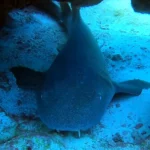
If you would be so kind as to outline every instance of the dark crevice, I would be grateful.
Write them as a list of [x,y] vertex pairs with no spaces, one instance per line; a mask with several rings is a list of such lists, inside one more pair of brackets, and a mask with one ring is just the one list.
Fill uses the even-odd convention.
[[28,68],[22,67],[14,67],[10,69],[12,70],[11,71],[14,75],[16,79],[16,82],[19,88],[28,89],[35,89],[35,90],[40,88],[42,86],[44,79],[44,73],[43,73],[36,71],[33,70]]

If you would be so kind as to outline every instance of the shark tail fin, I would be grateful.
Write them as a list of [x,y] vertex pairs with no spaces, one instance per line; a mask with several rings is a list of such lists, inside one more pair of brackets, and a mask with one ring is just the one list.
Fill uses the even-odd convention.
[[116,89],[116,94],[121,93],[123,93],[129,95],[140,95],[143,89],[149,89],[150,87],[150,82],[143,81],[143,80],[136,79],[134,80],[130,80],[118,83],[114,82],[114,85]]

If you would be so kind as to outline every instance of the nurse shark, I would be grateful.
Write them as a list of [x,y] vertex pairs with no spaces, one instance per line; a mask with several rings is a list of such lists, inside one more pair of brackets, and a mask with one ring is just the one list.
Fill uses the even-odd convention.
[[41,90],[40,95],[37,101],[39,117],[50,129],[55,129],[61,131],[77,131],[90,129],[90,128],[99,123],[102,116],[115,95],[121,93],[121,94],[138,95],[143,91],[141,90],[150,88],[150,83],[145,81],[136,79],[134,80],[130,80],[118,83],[112,80],[108,72],[104,58],[102,53],[99,48],[98,44],[87,25],[83,21],[80,15],[80,9],[73,6],[70,7],[67,3],[61,3],[62,13],[62,20],[66,28],[67,28],[68,40],[54,61],[49,69],[46,73],[43,86]]

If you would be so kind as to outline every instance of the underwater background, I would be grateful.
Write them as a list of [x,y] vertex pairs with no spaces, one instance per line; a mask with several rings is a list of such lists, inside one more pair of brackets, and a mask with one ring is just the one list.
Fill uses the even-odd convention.
[[[118,100],[111,102],[99,124],[95,126],[89,131],[81,132],[80,138],[76,132],[58,132],[49,130],[40,120],[37,116],[36,96],[34,90],[25,90],[18,87],[19,79],[16,74],[23,72],[22,68],[13,68],[18,66],[26,67],[37,72],[45,72],[49,68],[66,41],[66,37],[59,26],[54,20],[44,13],[31,6],[23,9],[13,10],[10,14],[14,20],[13,28],[8,28],[6,27],[0,30],[0,150],[37,150],[109,150],[150,150],[150,90],[143,90],[141,95],[134,97],[124,98],[124,100]],[[135,13],[131,5],[131,0],[105,0],[98,5],[82,8],[81,10],[81,14],[84,21],[91,30],[99,45],[100,49],[103,53],[105,58],[110,75],[115,81],[122,81],[130,79],[141,79],[150,82],[150,15],[146,14]],[[42,80],[39,74],[33,82],[33,86]],[[24,85],[28,84],[28,77],[24,74],[23,79]]]

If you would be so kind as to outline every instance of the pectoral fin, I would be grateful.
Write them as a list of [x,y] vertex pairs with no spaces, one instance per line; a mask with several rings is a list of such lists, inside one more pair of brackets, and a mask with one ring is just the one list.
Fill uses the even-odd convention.
[[134,80],[130,80],[118,83],[114,82],[114,85],[116,89],[116,94],[120,94],[131,95],[140,95],[143,89],[149,89],[150,87],[150,82],[143,81],[143,80],[136,79]]

